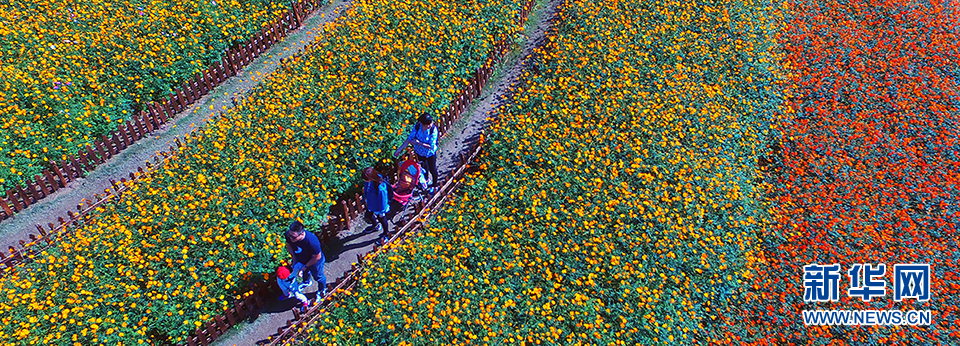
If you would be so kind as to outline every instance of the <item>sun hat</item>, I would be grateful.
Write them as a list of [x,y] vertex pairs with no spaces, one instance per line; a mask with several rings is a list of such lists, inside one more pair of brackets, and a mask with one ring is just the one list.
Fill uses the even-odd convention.
[[282,280],[286,280],[290,275],[291,274],[290,269],[288,266],[280,266],[277,270],[278,279],[279,278]]

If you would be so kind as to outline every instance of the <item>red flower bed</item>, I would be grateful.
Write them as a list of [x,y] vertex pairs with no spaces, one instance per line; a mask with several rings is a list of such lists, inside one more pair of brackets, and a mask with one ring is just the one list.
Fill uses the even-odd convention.
[[[753,288],[762,298],[752,300],[749,311],[754,324],[765,330],[760,343],[824,344],[839,340],[854,343],[956,343],[960,338],[958,312],[960,285],[957,275],[960,252],[957,247],[957,227],[960,222],[960,115],[957,91],[960,59],[957,4],[939,1],[924,3],[905,1],[799,1],[788,4],[789,23],[780,38],[796,89],[782,134],[773,176],[775,224],[767,231],[766,262],[761,276],[767,279]],[[928,327],[886,326],[878,327],[804,326],[800,311],[818,309],[933,310],[933,324]],[[930,263],[932,272],[932,299],[921,304],[915,300],[893,301],[893,264]],[[840,302],[804,303],[803,265],[840,263]],[[857,263],[886,263],[886,295],[867,302],[846,295],[850,283],[845,271]]]

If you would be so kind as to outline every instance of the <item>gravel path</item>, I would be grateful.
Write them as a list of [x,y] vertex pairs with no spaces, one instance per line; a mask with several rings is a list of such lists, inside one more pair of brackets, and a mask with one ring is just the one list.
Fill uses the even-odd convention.
[[[529,67],[534,50],[542,45],[546,36],[546,31],[552,26],[559,4],[564,0],[550,0],[549,3],[538,5],[530,15],[535,27],[528,29],[528,37],[521,51],[515,50],[507,55],[499,69],[491,79],[480,98],[476,99],[467,111],[468,115],[460,118],[451,128],[446,136],[441,139],[438,161],[438,169],[441,175],[449,175],[458,162],[460,153],[467,154],[471,144],[477,141],[482,130],[489,126],[491,118],[497,106],[505,100],[525,69]],[[357,258],[373,251],[379,233],[363,234],[363,229],[370,226],[359,218],[351,223],[352,229],[341,233],[341,238],[323,245],[326,258],[324,273],[329,283],[335,282],[337,278],[346,275]],[[266,340],[294,317],[292,310],[295,303],[295,298],[282,302],[270,302],[264,309],[219,338],[213,345],[218,346],[241,345],[252,345]],[[306,295],[312,299],[316,296],[317,284],[307,290]],[[395,226],[391,226],[392,231],[396,230]]]
[[168,151],[177,138],[181,139],[195,128],[203,125],[211,116],[232,106],[233,98],[240,99],[277,68],[281,60],[291,56],[314,40],[324,24],[336,19],[351,5],[352,1],[333,0],[331,3],[313,12],[299,29],[289,34],[230,79],[174,117],[172,121],[97,167],[95,171],[89,173],[84,177],[72,182],[66,187],[23,210],[7,220],[0,222],[0,249],[6,249],[10,246],[19,245],[19,240],[29,240],[28,235],[37,233],[36,225],[58,224],[58,218],[67,219],[67,211],[77,212],[77,205],[92,200],[95,194],[103,194],[107,188],[112,189],[110,180],[119,181],[141,167],[145,167],[145,162],[152,159],[161,151]]

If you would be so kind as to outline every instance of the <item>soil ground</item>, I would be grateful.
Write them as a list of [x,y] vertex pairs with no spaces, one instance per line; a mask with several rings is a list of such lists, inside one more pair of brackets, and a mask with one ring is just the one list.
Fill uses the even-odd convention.
[[[553,23],[557,9],[562,0],[551,0],[547,2],[541,0],[532,12],[527,24],[527,37],[521,49],[515,49],[507,55],[499,68],[494,74],[482,94],[466,111],[467,115],[458,120],[441,140],[438,161],[438,170],[442,176],[449,175],[458,162],[460,153],[467,154],[471,145],[477,141],[482,130],[489,126],[496,109],[507,97],[525,69],[529,66],[534,50],[542,45],[546,37],[546,33]],[[323,245],[326,259],[324,272],[328,282],[332,283],[349,272],[359,256],[363,256],[373,250],[379,234],[362,232],[369,225],[359,218],[351,223],[352,228],[348,231],[342,232],[339,239]],[[290,299],[269,303],[264,309],[219,338],[213,345],[217,346],[240,345],[253,345],[261,341],[265,341],[294,318],[292,311],[297,300]],[[307,289],[307,296],[312,299],[316,297],[318,284]],[[395,226],[391,225],[391,231],[395,231]]]
[[151,160],[162,151],[169,151],[169,147],[194,129],[201,126],[216,113],[232,107],[234,98],[239,100],[279,66],[281,60],[293,55],[299,50],[314,41],[326,23],[336,19],[353,3],[349,0],[332,0],[332,2],[315,11],[305,19],[300,29],[292,32],[241,70],[238,75],[229,79],[182,112],[178,113],[171,122],[138,141],[81,178],[0,223],[0,249],[6,249],[11,246],[19,247],[19,240],[29,240],[28,235],[37,233],[36,225],[58,224],[58,218],[68,219],[67,212],[76,212],[79,204],[94,200],[94,194],[104,194],[106,188],[113,189],[109,180],[119,181],[141,167],[145,167],[146,160]]

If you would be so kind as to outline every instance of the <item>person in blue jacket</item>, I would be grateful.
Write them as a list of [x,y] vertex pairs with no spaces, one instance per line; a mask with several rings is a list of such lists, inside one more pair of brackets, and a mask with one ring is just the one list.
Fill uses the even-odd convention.
[[385,178],[371,167],[367,167],[362,172],[364,183],[363,195],[366,208],[366,217],[375,227],[368,228],[369,231],[382,231],[381,239],[386,237],[389,231],[389,227],[386,216],[389,211],[390,186]]
[[430,187],[434,188],[438,185],[439,178],[437,166],[437,157],[439,129],[434,122],[432,116],[425,112],[419,116],[418,121],[415,125],[413,130],[408,136],[407,140],[395,151],[394,156],[398,157],[403,149],[412,144],[419,161],[424,163],[427,172],[432,177]]

